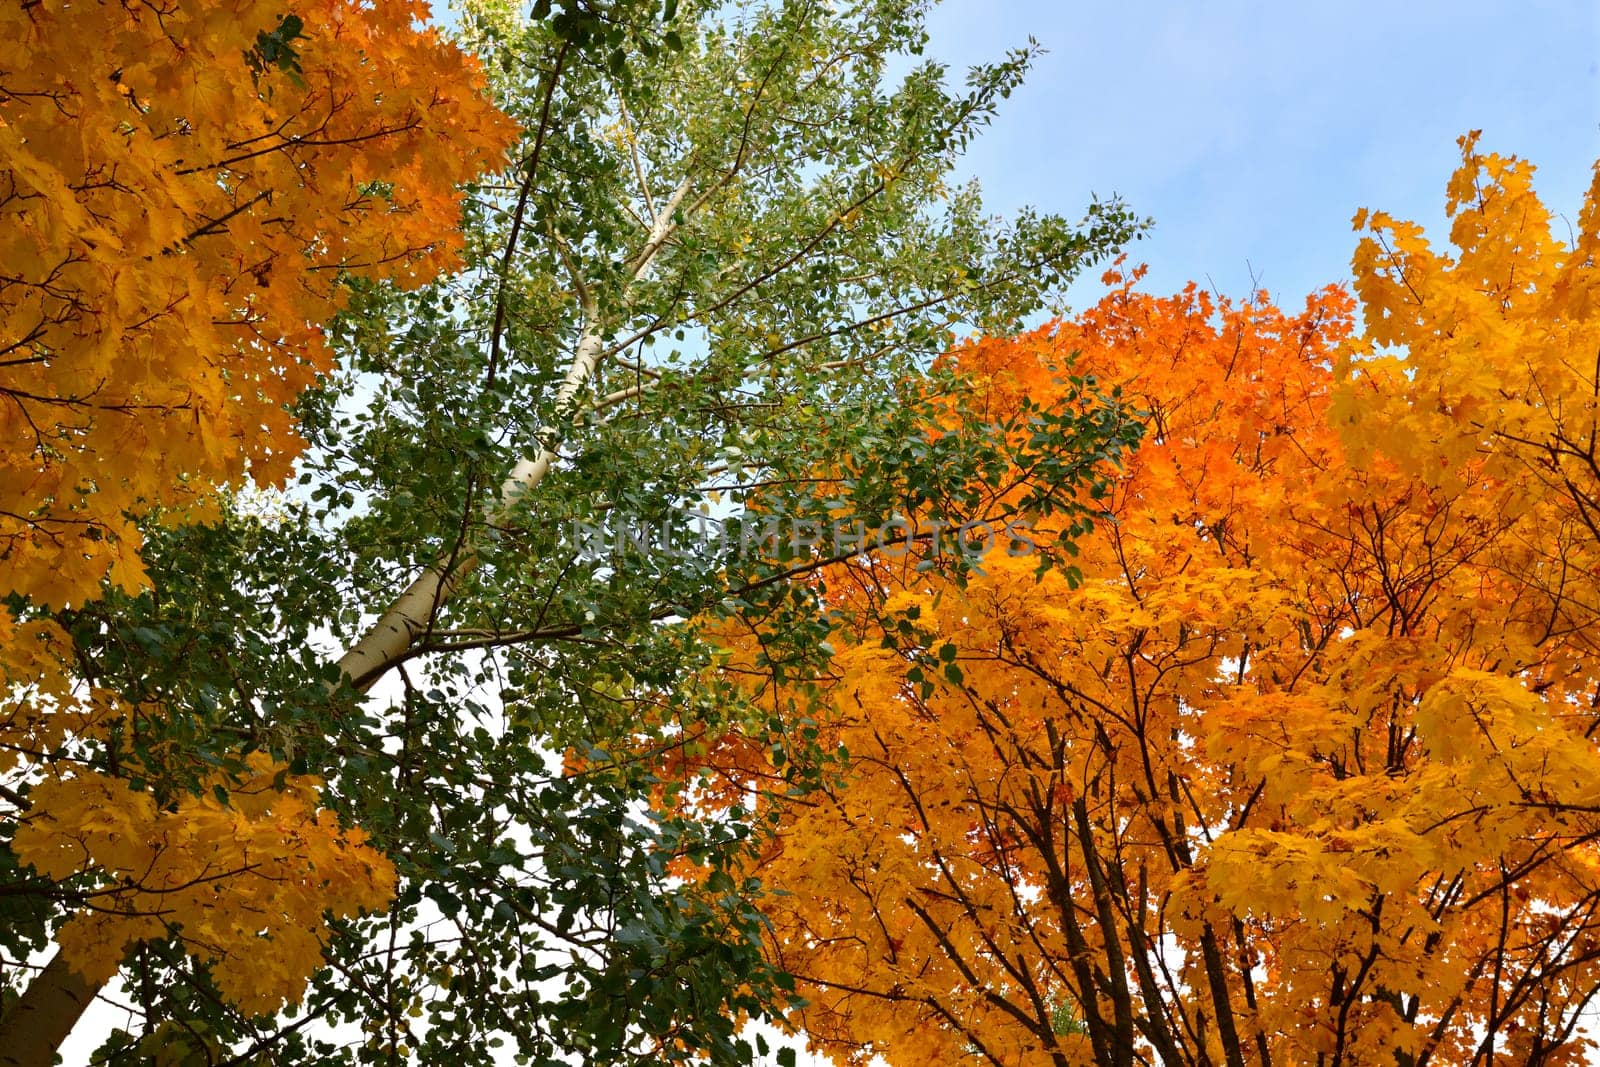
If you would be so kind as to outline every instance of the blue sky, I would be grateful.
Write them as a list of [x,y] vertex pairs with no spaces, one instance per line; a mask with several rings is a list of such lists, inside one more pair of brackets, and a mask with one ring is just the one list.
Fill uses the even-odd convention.
[[[1166,293],[1192,278],[1238,297],[1250,292],[1252,271],[1275,298],[1296,307],[1308,290],[1346,278],[1353,241],[1350,218],[1362,205],[1421,222],[1443,240],[1443,185],[1459,156],[1455,138],[1473,128],[1483,129],[1482,148],[1525,157],[1538,165],[1537,186],[1550,208],[1573,219],[1600,151],[1600,5],[1593,0],[1302,2],[947,0],[932,13],[930,55],[957,68],[994,57],[1034,36],[1049,50],[988,131],[972,146],[962,171],[978,178],[993,209],[1006,213],[1025,203],[1076,217],[1092,193],[1121,195],[1157,228],[1129,254],[1152,267],[1147,288]],[[1074,307],[1096,299],[1097,282],[1073,289]]]

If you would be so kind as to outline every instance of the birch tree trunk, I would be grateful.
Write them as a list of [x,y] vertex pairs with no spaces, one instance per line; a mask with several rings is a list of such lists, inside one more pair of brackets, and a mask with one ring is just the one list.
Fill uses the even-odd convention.
[[57,951],[42,970],[32,981],[20,999],[0,1019],[0,1065],[7,1067],[50,1067],[56,1054],[102,986],[91,983],[72,970]]
[[[462,575],[477,565],[476,546],[469,543],[451,560],[438,560],[415,578],[337,661],[342,672],[362,693],[402,661],[422,633],[426,633]],[[583,409],[581,394],[594,375],[604,353],[599,309],[592,297],[584,301],[584,329],[553,403],[558,415],[570,419]],[[501,487],[495,518],[504,516],[536,490],[559,458],[557,450],[565,428],[558,425],[534,457],[518,462]],[[644,276],[667,240],[683,219],[678,213],[689,190],[689,177],[682,179],[653,221],[643,246],[630,267],[629,284]]]
[[[423,570],[337,661],[341,670],[362,693],[402,661],[418,637],[427,631],[462,576],[477,564],[475,546],[469,543],[448,566],[443,560]],[[106,983],[91,983],[69,968],[58,949],[30,984],[21,1000],[0,1019],[0,1065],[7,1067],[48,1067],[59,1047]],[[584,314],[587,323],[555,400],[557,411],[575,411],[581,407],[581,392],[594,373],[603,351],[595,306],[591,300]],[[538,486],[558,458],[559,435],[530,460],[520,461],[501,488],[498,512],[507,513]],[[674,228],[674,214],[688,189],[687,180],[680,184],[653,225],[632,271],[633,281],[643,275]]]

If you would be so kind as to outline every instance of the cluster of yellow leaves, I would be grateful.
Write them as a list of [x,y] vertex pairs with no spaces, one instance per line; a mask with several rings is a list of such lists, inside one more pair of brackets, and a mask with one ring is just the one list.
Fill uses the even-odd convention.
[[[301,446],[287,407],[331,362],[319,326],[342,308],[349,276],[415,287],[457,263],[460,184],[500,167],[517,128],[483,95],[484,80],[472,60],[422,24],[430,12],[420,0],[306,0],[292,9],[262,0],[110,0],[101,4],[44,0],[0,7],[0,518],[0,591],[44,608],[81,604],[109,585],[138,590],[144,583],[137,520],[204,520],[222,483],[282,481]],[[91,691],[74,677],[71,641],[54,623],[0,612],[0,769],[34,780],[26,814],[18,810],[17,855],[49,876],[82,885],[85,908],[61,932],[70,962],[97,981],[113,973],[130,941],[179,928],[190,951],[213,961],[218,984],[245,1007],[265,1011],[293,994],[317,963],[324,917],[382,905],[393,886],[390,866],[315,802],[316,781],[289,777],[275,794],[266,765],[224,805],[211,795],[156,801],[117,779],[55,759],[126,713],[115,693]]]
[[265,484],[285,477],[299,441],[284,408],[330,361],[317,326],[340,308],[342,272],[418,285],[454,262],[460,183],[499,165],[515,128],[479,92],[481,77],[459,50],[415,26],[428,12],[416,0],[317,0],[294,7],[304,32],[288,41],[295,59],[248,62],[261,34],[278,32],[283,5],[259,0],[180,0],[156,6],[125,0],[88,4],[44,0],[0,9],[0,298],[0,551],[7,589],[56,606],[94,596],[102,580],[139,587],[138,536],[129,518],[161,508],[202,515],[210,487],[248,475]]
[[[64,760],[33,784],[10,845],[19,863],[61,884],[59,896],[75,910],[56,936],[67,963],[91,982],[102,983],[118,972],[127,949],[140,940],[178,935],[187,952],[208,963],[219,992],[248,1013],[269,1013],[300,997],[308,977],[321,965],[328,919],[384,908],[394,893],[394,868],[357,827],[342,827],[334,813],[319,806],[320,779],[291,773],[262,753],[252,753],[242,783],[219,773],[201,784],[199,794],[180,792],[162,802],[119,777]],[[51,646],[68,640],[48,623],[29,623],[13,628],[20,649],[39,648],[40,669],[24,687],[12,689],[0,709],[4,729],[38,747],[5,752],[8,765],[59,744],[69,733],[81,739],[103,734],[105,725],[123,718],[128,709],[116,694],[97,690],[83,695],[54,656]]]
[[82,895],[82,908],[58,934],[68,961],[91,981],[103,981],[115,974],[127,946],[141,939],[162,937],[176,927],[188,952],[207,962],[220,991],[245,1011],[265,1014],[300,996],[308,975],[320,965],[328,914],[343,917],[384,906],[394,890],[394,873],[387,860],[367,845],[359,829],[342,830],[332,812],[318,809],[319,780],[290,774],[260,753],[249,759],[252,775],[220,796],[209,792],[160,806],[149,793],[129,791],[122,780],[88,770],[44,782],[33,791],[34,810],[18,827],[13,844],[18,857],[46,876],[64,881],[86,873],[94,877]]
[[[770,904],[780,962],[797,974],[809,1005],[796,1016],[815,1045],[843,1062],[1062,1064],[1351,1064],[1582,1063],[1588,1046],[1578,1020],[1600,978],[1600,465],[1596,459],[1600,362],[1600,170],[1570,249],[1553,238],[1524,163],[1479,154],[1469,137],[1449,189],[1453,255],[1432,253],[1418,228],[1365,212],[1355,266],[1365,334],[1352,337],[1354,304],[1340,289],[1322,291],[1292,316],[1259,299],[1237,306],[1191,287],[1171,299],[1141,295],[1124,275],[1097,308],[1020,338],[982,340],[952,354],[995,417],[1063,394],[1060,367],[1094,375],[1146,412],[1146,439],[1116,479],[1107,520],[1081,542],[1082,587],[996,552],[964,587],[936,578],[910,560],[851,561],[827,575],[838,612],[828,738],[853,754],[848,780],[787,809],[759,876],[788,893]],[[763,779],[745,756],[701,761],[725,797]],[[750,640],[730,638],[734,669],[756,673]]]
[[58,749],[68,738],[97,736],[105,722],[122,714],[116,694],[94,688],[85,693],[68,672],[72,639],[52,621],[41,619],[19,622],[7,611],[0,610],[0,721],[0,774],[12,770],[22,763],[38,759]]

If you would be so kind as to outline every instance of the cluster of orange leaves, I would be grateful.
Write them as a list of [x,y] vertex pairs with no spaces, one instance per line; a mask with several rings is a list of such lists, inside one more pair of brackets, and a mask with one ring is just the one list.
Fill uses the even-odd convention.
[[[0,7],[0,392],[0,591],[42,608],[83,604],[109,585],[137,591],[145,585],[137,521],[198,521],[214,515],[218,485],[282,482],[301,446],[287,406],[332,363],[319,326],[343,307],[348,276],[419,286],[458,262],[460,184],[500,167],[517,128],[485,98],[483,77],[470,59],[423,24],[429,9],[418,0],[305,0],[286,24],[283,5],[255,0],[37,1]],[[0,770],[34,785],[13,842],[19,859],[51,878],[98,885],[60,935],[70,963],[97,982],[113,974],[129,942],[179,929],[191,953],[212,961],[219,986],[251,1011],[274,1008],[316,965],[327,912],[343,916],[384,904],[393,888],[388,862],[316,803],[320,782],[250,758],[251,782],[207,781],[228,793],[165,801],[71,759],[127,712],[116,693],[88,689],[74,675],[70,638],[51,621],[0,612]]]
[[[1590,1047],[1579,1017],[1600,985],[1600,423],[1600,169],[1570,248],[1555,239],[1524,162],[1479,153],[1471,136],[1449,187],[1452,252],[1433,251],[1416,226],[1362,212],[1355,295],[1330,287],[1290,315],[1258,297],[1241,305],[1191,287],[1168,299],[1137,292],[1138,273],[1108,275],[1111,293],[1084,314],[1017,338],[978,340],[951,355],[995,417],[1063,393],[1063,370],[1092,375],[1144,412],[1146,437],[1117,474],[1104,521],[1080,543],[1081,586],[997,550],[964,585],[932,577],[912,559],[852,561],[825,576],[837,650],[826,685],[825,740],[849,749],[850,773],[829,789],[786,804],[779,834],[755,864],[771,898],[775,953],[810,1002],[794,1016],[816,1048],[846,1063],[1165,1064],[1581,1064]],[[727,737],[699,761],[699,803],[772,780],[758,753]],[[728,638],[736,677],[760,677],[751,640]],[[751,682],[755,699],[782,702],[785,694]]]

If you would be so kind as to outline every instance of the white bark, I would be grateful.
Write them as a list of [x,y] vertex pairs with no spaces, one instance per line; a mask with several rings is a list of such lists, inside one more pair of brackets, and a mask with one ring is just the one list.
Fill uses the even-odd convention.
[[[337,661],[342,672],[363,692],[400,661],[430,628],[441,607],[450,599],[460,579],[474,568],[478,561],[476,544],[469,540],[449,559],[438,560],[423,570]],[[566,374],[555,396],[556,426],[561,430],[581,414],[580,394],[595,373],[604,351],[600,311],[591,297],[584,300],[582,331]],[[501,519],[537,488],[557,460],[558,435],[544,442],[536,456],[519,461],[502,485],[498,500],[488,515],[491,522]],[[686,176],[655,216],[645,243],[629,263],[629,283],[643,277],[681,220],[675,218],[690,185]]]

